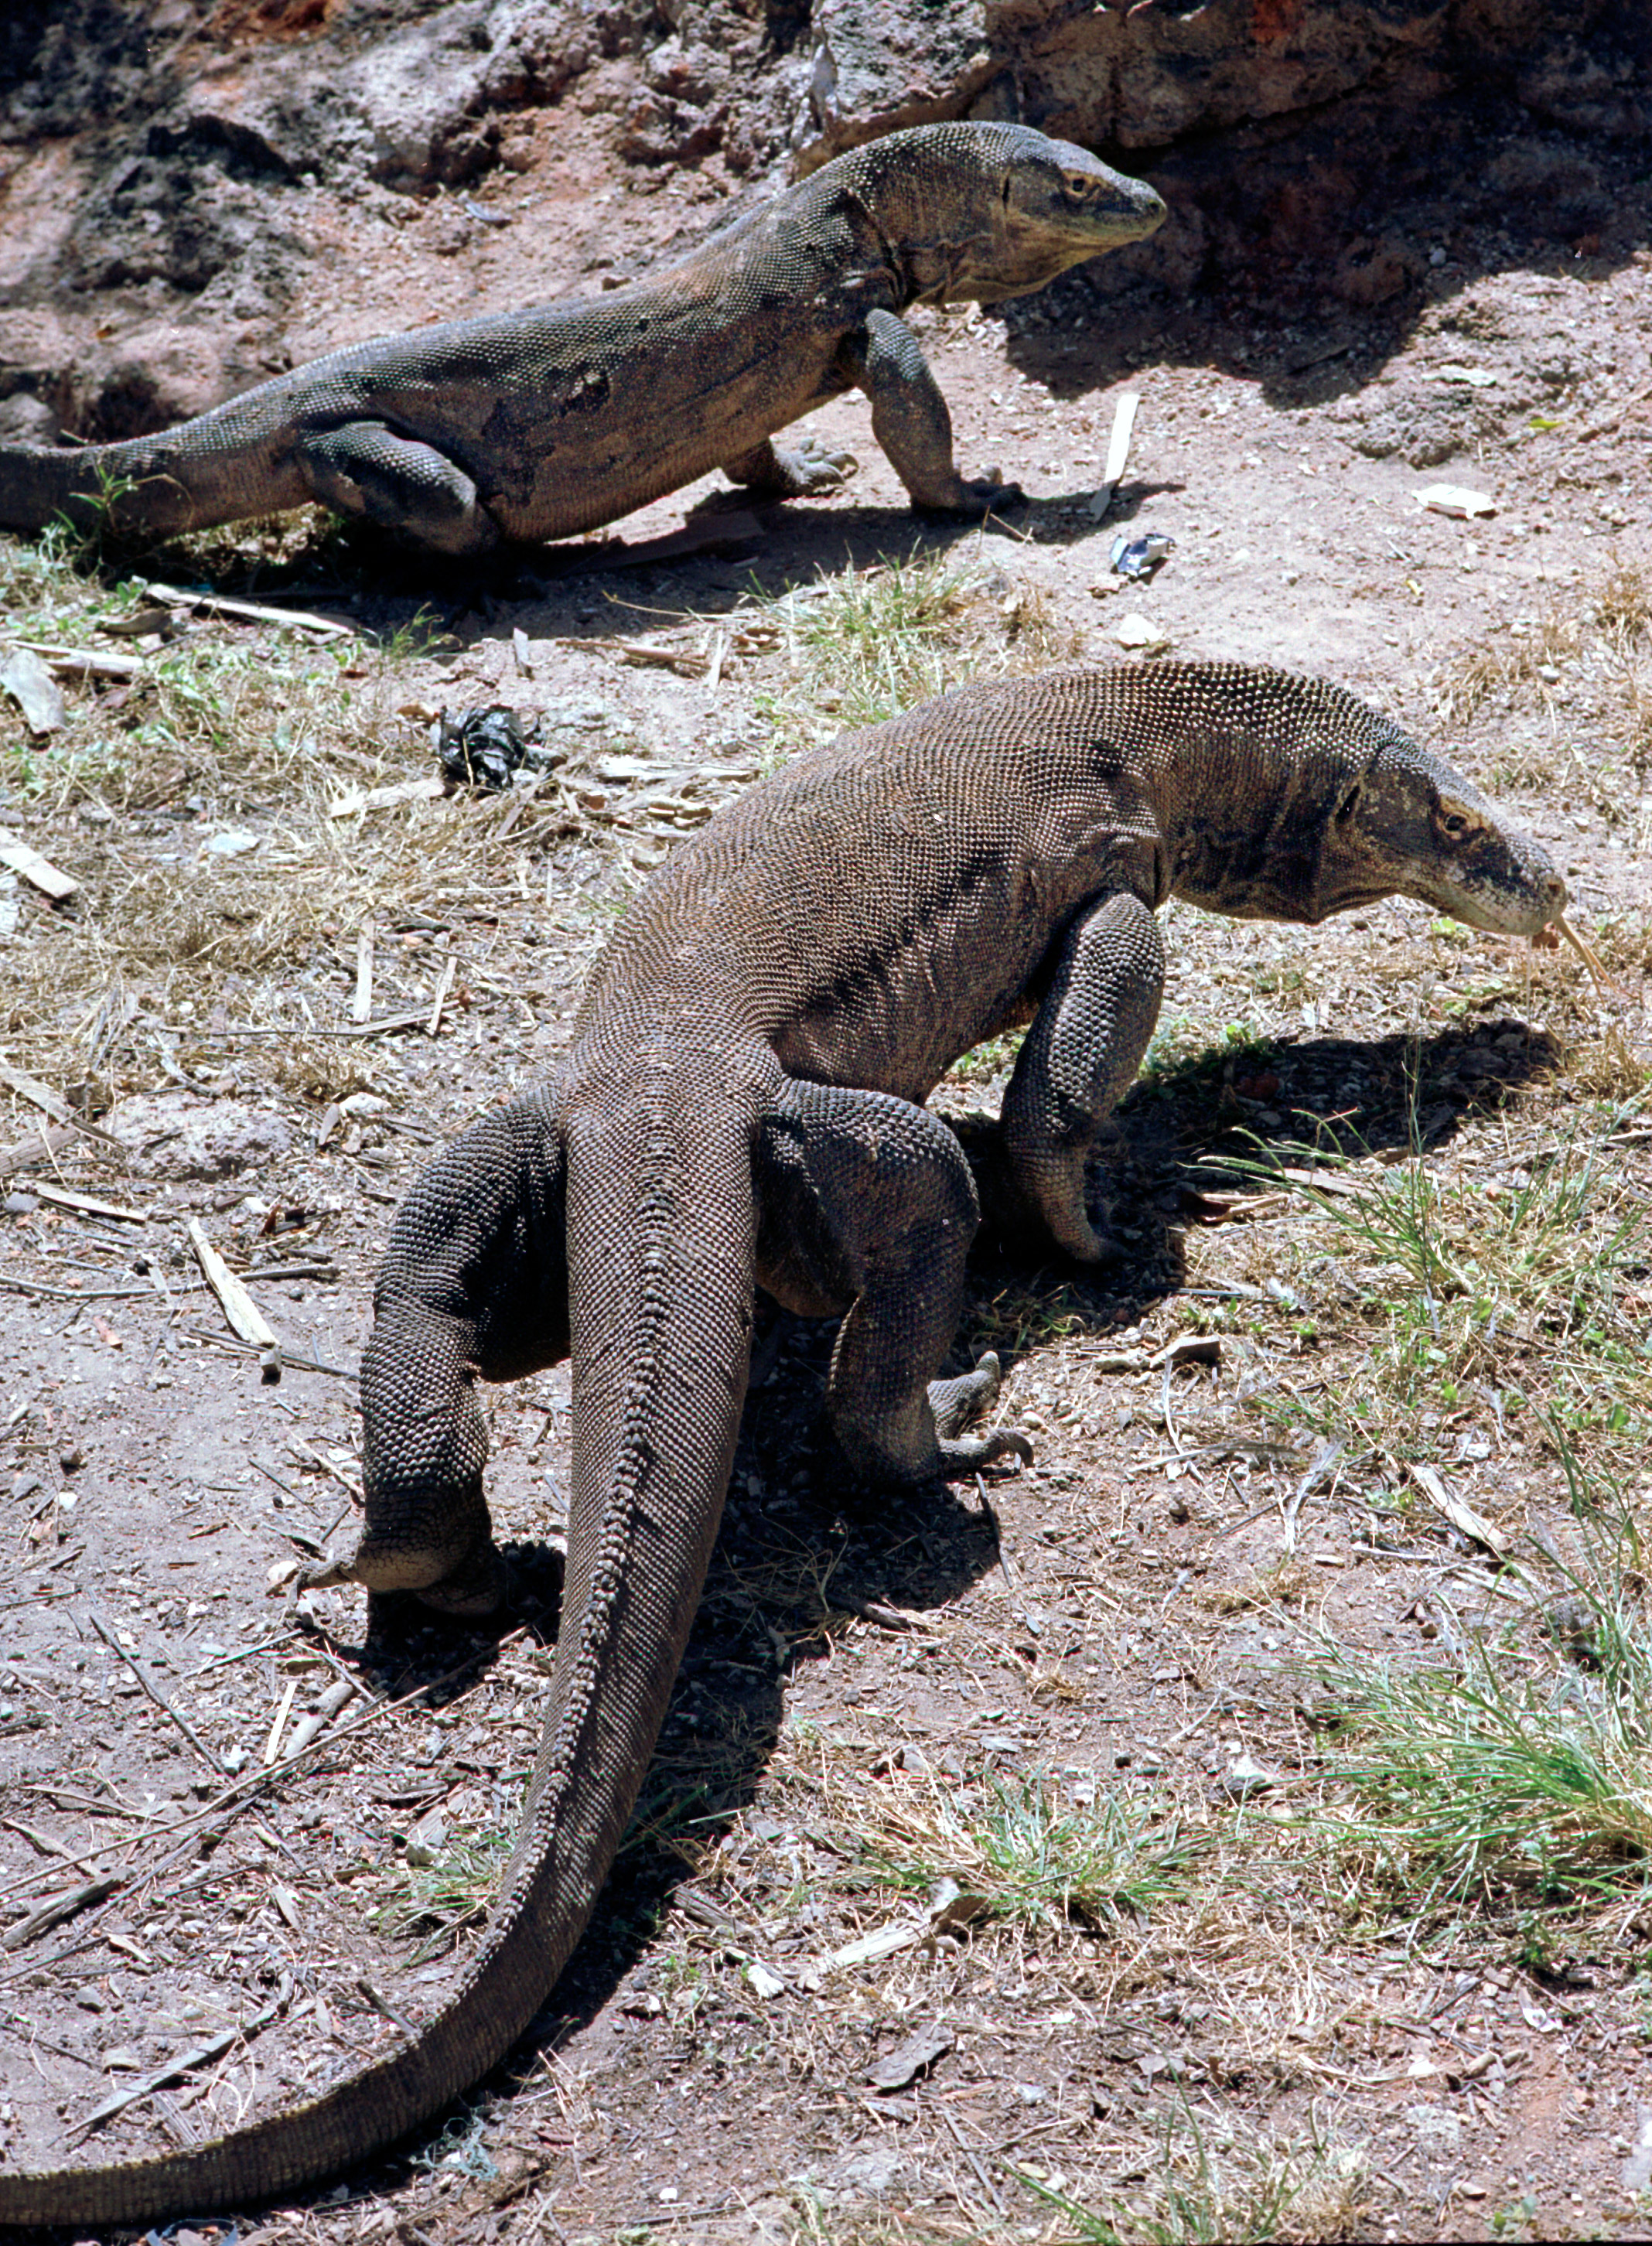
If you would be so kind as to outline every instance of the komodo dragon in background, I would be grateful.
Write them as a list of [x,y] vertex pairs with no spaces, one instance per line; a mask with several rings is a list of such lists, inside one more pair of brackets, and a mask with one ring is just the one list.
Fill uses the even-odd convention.
[[1549,859],[1448,766],[1337,687],[1264,670],[1190,664],[1063,672],[975,686],[800,758],[681,843],[633,907],[590,977],[568,1053],[549,1085],[472,1126],[416,1182],[394,1224],[362,1370],[367,1528],[356,1555],[309,1578],[416,1591],[434,1606],[468,1613],[493,1604],[500,1576],[482,1483],[487,1438],[474,1382],[519,1377],[573,1353],[573,1476],[567,1584],[542,1741],[516,1846],[492,1913],[451,1999],[386,2054],[303,2105],[207,2144],[134,2164],[0,2175],[0,2222],[127,2222],[262,2199],[336,2172],[415,2128],[497,2063],[543,2005],[592,1913],[651,1758],[717,1533],[747,1382],[755,1288],[805,1316],[842,1316],[827,1386],[831,1422],[854,1471],[908,1484],[1030,1450],[1015,1431],[963,1432],[997,1390],[996,1360],[939,1378],[958,1320],[977,1198],[958,1140],[921,1104],[955,1058],[993,1033],[1030,1022],[1003,1108],[1008,1158],[1057,1242],[1080,1258],[1099,1249],[1084,1204],[1085,1154],[1140,1063],[1159,1011],[1165,969],[1154,909],[1173,895],[1216,913],[1309,922],[1399,893],[1477,928],[1531,936],[1560,915],[1567,893]]
[[84,522],[102,505],[117,531],[157,538],[318,502],[373,521],[445,555],[477,556],[500,544],[561,539],[611,521],[719,466],[760,500],[792,497],[841,481],[840,465],[809,448],[777,449],[772,435],[852,387],[869,397],[874,435],[917,507],[977,514],[1016,488],[963,480],[954,465],[948,409],[901,312],[914,303],[1001,300],[1037,289],[1079,262],[1153,232],[1166,214],[1158,194],[1078,147],[1018,125],[949,123],[905,130],[846,153],[664,271],[612,293],[425,328],[341,350],[159,435],[71,451],[0,446],[0,527],[35,531],[62,514]]

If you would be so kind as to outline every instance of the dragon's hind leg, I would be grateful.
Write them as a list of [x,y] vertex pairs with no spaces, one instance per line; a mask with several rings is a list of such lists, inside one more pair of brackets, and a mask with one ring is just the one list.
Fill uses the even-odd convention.
[[756,1162],[760,1214],[758,1278],[780,1303],[806,1315],[843,1314],[828,1383],[827,1405],[834,1431],[853,1467],[866,1477],[910,1480],[966,1472],[1009,1453],[1030,1459],[1027,1439],[1010,1428],[971,1437],[962,1430],[998,1392],[997,1360],[986,1357],[970,1375],[937,1379],[961,1315],[965,1259],[979,1219],[972,1178],[956,1138],[924,1108],[880,1092],[789,1080],[761,1129]]
[[564,1156],[561,1126],[543,1093],[485,1117],[423,1173],[398,1214],[377,1289],[375,1324],[362,1364],[366,1525],[350,1560],[324,1562],[300,1579],[300,1589],[354,1581],[376,1592],[410,1590],[444,1612],[492,1612],[501,1598],[504,1581],[482,1486],[488,1439],[476,1380],[514,1378],[556,1362],[569,1352]]
[[502,541],[499,527],[479,500],[476,486],[459,466],[428,444],[398,436],[383,423],[364,420],[316,432],[301,432],[296,450],[297,461],[314,499],[346,514],[364,517],[418,544],[452,557],[475,557],[489,552]]

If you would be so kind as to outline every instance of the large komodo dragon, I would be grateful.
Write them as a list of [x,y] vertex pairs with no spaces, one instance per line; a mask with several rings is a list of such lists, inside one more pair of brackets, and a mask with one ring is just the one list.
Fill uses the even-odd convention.
[[1016,125],[954,123],[913,128],[846,153],[663,273],[608,295],[438,325],[343,349],[161,434],[74,451],[0,447],[0,527],[37,530],[61,514],[85,521],[102,505],[119,532],[157,537],[320,502],[452,556],[477,556],[501,544],[561,539],[608,522],[718,467],[761,499],[790,498],[841,480],[837,463],[808,447],[777,449],[772,435],[851,387],[868,395],[874,434],[917,507],[979,514],[1015,489],[963,480],[954,465],[948,409],[901,312],[916,303],[995,302],[1037,289],[1078,262],[1154,231],[1166,214],[1158,194],[1076,146]]
[[506,2053],[549,1994],[593,1909],[649,1762],[716,1536],[746,1385],[755,1288],[806,1316],[841,1315],[827,1392],[834,1433],[860,1475],[908,1484],[1029,1449],[1014,1431],[964,1432],[998,1385],[996,1360],[943,1380],[978,1207],[959,1141],[921,1103],[954,1059],[989,1035],[1030,1021],[1003,1110],[1006,1156],[1058,1243],[1082,1259],[1099,1249],[1084,1203],[1085,1154],[1139,1064],[1159,1007],[1164,970],[1155,909],[1173,895],[1219,914],[1311,922],[1398,892],[1482,929],[1533,935],[1561,913],[1567,894],[1547,856],[1437,758],[1336,687],[1263,670],[1193,665],[1070,671],[973,687],[801,758],[683,843],[636,902],[590,978],[568,1055],[548,1086],[478,1122],[422,1175],[396,1220],[362,1370],[368,1529],[353,1560],[317,1569],[315,1580],[415,1589],[436,1607],[472,1612],[493,1603],[499,1570],[482,1486],[486,1433],[474,1385],[573,1358],[573,1493],[563,1611],[541,1746],[516,1846],[492,1915],[451,2001],[391,2051],[306,2104],[202,2146],[136,2164],[0,2176],[0,2222],[133,2220],[268,2196],[340,2169],[422,2123]]

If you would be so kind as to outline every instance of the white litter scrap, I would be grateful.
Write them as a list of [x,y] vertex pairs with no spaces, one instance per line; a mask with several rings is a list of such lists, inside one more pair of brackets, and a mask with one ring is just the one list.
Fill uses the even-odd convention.
[[1102,482],[1089,501],[1089,512],[1098,521],[1105,516],[1118,485],[1123,476],[1127,459],[1133,423],[1140,401],[1139,393],[1125,392],[1118,400]]
[[1171,644],[1169,636],[1138,612],[1132,611],[1120,621],[1112,635],[1117,643],[1130,650],[1147,654],[1161,651]]
[[27,648],[17,648],[0,663],[0,685],[19,706],[30,732],[37,737],[60,728],[66,721],[66,707],[64,698],[40,656]]
[[1466,487],[1441,484],[1423,487],[1417,494],[1419,504],[1427,510],[1460,520],[1494,515],[1497,510],[1496,501],[1490,496]]
[[15,834],[0,827],[0,865],[12,869],[56,903],[79,891],[79,881],[65,874]]

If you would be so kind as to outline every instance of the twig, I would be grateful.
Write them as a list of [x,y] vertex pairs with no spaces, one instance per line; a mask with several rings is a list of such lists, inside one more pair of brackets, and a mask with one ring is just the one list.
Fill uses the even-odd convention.
[[63,1126],[71,1125],[74,1119],[67,1105],[46,1086],[15,1069],[0,1058],[0,1083],[44,1113],[52,1120]]
[[[27,1189],[48,1202],[79,1213],[102,1216],[124,1222],[141,1223],[147,1221],[147,1212],[139,1208],[114,1203],[46,1181],[31,1181]],[[88,1135],[101,1139],[106,1135],[89,1129]]]
[[128,1665],[146,1694],[170,1718],[197,1753],[221,1776],[231,1775],[224,1761],[203,1740],[157,1685],[137,1658],[119,1643],[113,1631],[96,1610],[89,1610],[89,1617],[96,1630],[117,1656]]
[[395,2009],[389,2001],[365,1976],[356,1977],[354,1985],[371,2007],[409,2038],[417,2038],[418,2028],[405,2015]]
[[1297,1517],[1307,1496],[1329,1474],[1334,1472],[1347,1447],[1346,1440],[1322,1441],[1312,1461],[1290,1497],[1281,1508],[1285,1530],[1282,1548],[1288,1554],[1295,1549]]
[[445,1007],[457,972],[458,961],[455,954],[449,952],[440,974],[429,1014],[427,1034],[433,1039],[438,1036]]
[[[394,1714],[431,1691],[455,1681],[485,1657],[478,1651],[450,1670],[418,1685],[397,1700],[377,1701],[357,1716],[269,1766],[250,1771],[208,1802],[167,1827],[153,1828],[139,1837],[143,1840],[167,1839],[175,1834],[193,1837],[199,1829],[227,1814],[236,1814],[266,1788],[287,1776],[323,1743],[331,1747],[348,1736],[385,1716]],[[527,1625],[522,1625],[488,1646],[486,1657],[492,1660],[507,1646],[527,1637]],[[104,1852],[99,1848],[66,1861],[63,1868],[79,1868],[96,1862]],[[0,1888],[0,1901],[31,1883],[27,1875]]]
[[240,1281],[234,1275],[208,1239],[198,1218],[191,1217],[187,1228],[206,1279],[219,1300],[230,1325],[241,1337],[264,1353],[279,1348],[277,1337]]
[[[179,1334],[210,1345],[239,1353],[262,1357],[265,1352],[248,1342],[209,1330],[181,1325],[174,1330]],[[289,1370],[301,1370],[353,1381],[357,1377],[354,1370],[337,1367],[306,1356],[299,1355],[282,1350],[281,1362]]]
[[[79,1303],[136,1298],[154,1299],[156,1289],[147,1284],[95,1290],[61,1289],[43,1282],[33,1282],[0,1273],[0,1285],[39,1298]],[[205,1281],[172,1283],[192,1290],[205,1290]]]
[[1563,938],[1584,962],[1599,992],[1604,995],[1616,992],[1617,987],[1592,946],[1574,929],[1563,915],[1558,915],[1553,925]]
[[[18,1950],[80,1910],[108,1898],[126,1883],[125,1875],[105,1874],[68,1892],[47,1898],[45,1902],[0,1935],[0,1950]],[[66,1860],[68,1863],[85,1864],[100,1852],[90,1852],[85,1858]]]
[[963,2138],[955,2116],[944,2106],[939,2110],[955,2140],[1000,2215],[1006,2213],[1005,2202],[978,2156]]
[[329,636],[357,636],[355,626],[341,624],[310,612],[301,610],[287,611],[214,593],[190,592],[151,581],[146,589],[153,597],[167,605],[297,627]]
[[352,1020],[358,1024],[364,1024],[371,1018],[374,974],[375,931],[371,920],[364,920],[358,932],[355,983],[352,1003]]
[[173,2056],[144,2079],[112,2095],[82,2120],[71,2125],[71,2136],[82,2137],[176,2079],[179,2075],[210,2063],[229,2049],[240,2038],[249,2038],[281,2012],[291,1993],[291,1980],[288,1977],[279,1995],[250,2021],[220,2032],[207,2040]]
[[879,1627],[894,1632],[908,1632],[916,1630],[928,1630],[931,1626],[925,1618],[874,1601],[860,1599],[850,1594],[835,1589],[827,1595],[831,1604]]
[[271,1727],[262,1759],[265,1767],[272,1766],[277,1759],[282,1737],[300,1681],[299,1675],[296,1671],[289,1679]]

